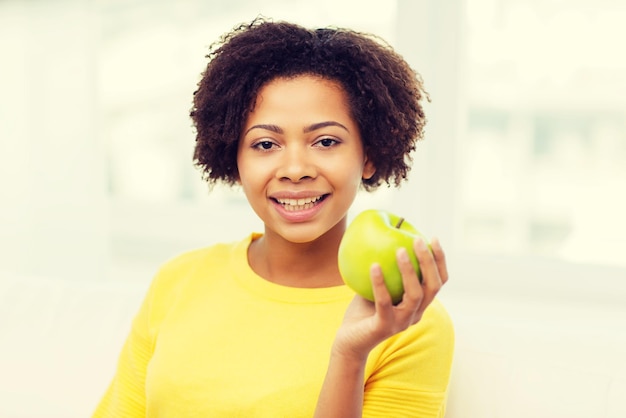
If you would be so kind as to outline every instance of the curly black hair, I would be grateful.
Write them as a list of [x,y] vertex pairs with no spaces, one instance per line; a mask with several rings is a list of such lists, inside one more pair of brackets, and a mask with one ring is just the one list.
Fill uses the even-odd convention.
[[374,35],[336,27],[309,29],[287,22],[276,22],[263,18],[257,18],[251,22],[239,25],[209,47],[208,64],[193,96],[193,106],[190,113],[196,132],[194,162],[203,172],[203,178],[212,185],[220,181],[230,185],[236,184],[239,177],[237,166],[237,148],[244,124],[255,103],[260,87],[277,78],[288,78],[304,74],[317,76],[338,82],[347,92],[352,113],[360,129],[364,150],[376,170],[372,178],[362,180],[365,190],[372,190],[384,183],[397,186],[407,177],[416,141],[423,137],[426,120],[421,102],[429,99],[421,78],[393,48]]

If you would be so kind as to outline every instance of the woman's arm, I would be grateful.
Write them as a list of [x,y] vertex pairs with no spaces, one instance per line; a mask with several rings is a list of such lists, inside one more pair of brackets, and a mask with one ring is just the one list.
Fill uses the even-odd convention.
[[364,390],[364,374],[367,358],[371,350],[382,341],[419,322],[425,310],[435,297],[440,288],[448,280],[448,276],[444,253],[438,241],[434,239],[431,244],[432,253],[423,240],[417,239],[414,244],[414,249],[419,261],[423,279],[421,284],[404,248],[397,252],[397,260],[402,276],[405,293],[401,302],[394,307],[385,285],[380,266],[374,264],[371,269],[371,277],[375,302],[370,302],[359,296],[355,297],[349,306],[332,348],[328,369],[320,394],[315,414],[315,418],[347,417],[362,417]]
[[145,383],[148,364],[153,354],[154,343],[150,326],[156,295],[162,292],[156,290],[161,285],[164,275],[161,271],[154,279],[135,316],[132,321],[131,328],[118,357],[116,371],[107,389],[95,409],[92,418],[115,418],[120,417],[133,418],[146,417]]
[[135,418],[145,417],[146,413],[145,394],[145,380],[147,367],[151,354],[151,345],[133,329],[127,339],[119,356],[117,370],[109,386],[97,406],[91,418],[111,418],[122,417]]

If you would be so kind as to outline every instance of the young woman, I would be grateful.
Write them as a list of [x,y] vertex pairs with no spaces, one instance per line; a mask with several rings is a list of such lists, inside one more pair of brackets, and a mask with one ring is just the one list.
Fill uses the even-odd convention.
[[374,37],[342,29],[306,29],[290,23],[256,20],[232,31],[211,47],[208,64],[195,95],[191,116],[197,129],[195,160],[210,184],[240,185],[254,211],[264,223],[264,231],[232,243],[220,244],[182,254],[165,264],[155,277],[121,353],[117,372],[94,417],[443,417],[454,344],[452,323],[435,295],[448,278],[443,250],[435,238],[430,245],[418,239],[413,246],[422,268],[423,282],[419,281],[404,250],[397,253],[406,293],[400,303],[393,306],[378,265],[371,267],[375,304],[355,295],[343,283],[338,270],[337,249],[347,225],[347,214],[359,188],[373,189],[384,183],[399,185],[409,171],[408,161],[416,140],[422,137],[425,120],[421,102],[426,96],[420,78],[395,51]]

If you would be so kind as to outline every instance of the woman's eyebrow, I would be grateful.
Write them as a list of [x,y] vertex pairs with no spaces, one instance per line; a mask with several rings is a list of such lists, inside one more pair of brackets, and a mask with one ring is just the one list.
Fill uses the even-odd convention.
[[349,132],[348,128],[342,124],[338,122],[334,121],[325,121],[323,122],[315,123],[304,128],[303,131],[305,133],[311,132],[316,130],[322,128],[330,126],[336,126],[341,128],[348,132]]
[[254,129],[262,129],[270,131],[281,134],[284,133],[283,129],[276,125],[268,124],[257,124],[259,125],[254,125],[245,131],[244,135],[245,135]]
[[[324,121],[309,125],[303,128],[303,133],[308,133],[326,127],[332,126],[336,126],[341,128],[348,132],[349,132],[348,128],[342,124],[338,122],[334,121]],[[285,131],[280,127],[276,125],[270,124],[258,124],[252,126],[244,132],[244,136],[245,135],[254,129],[262,129],[281,134]]]

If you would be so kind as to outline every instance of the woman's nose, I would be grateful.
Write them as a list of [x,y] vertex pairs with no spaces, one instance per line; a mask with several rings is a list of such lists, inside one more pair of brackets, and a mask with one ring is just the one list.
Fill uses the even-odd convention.
[[317,170],[313,160],[309,154],[307,149],[299,148],[292,148],[285,150],[276,173],[277,177],[295,182],[299,182],[308,178],[315,178],[317,175]]

